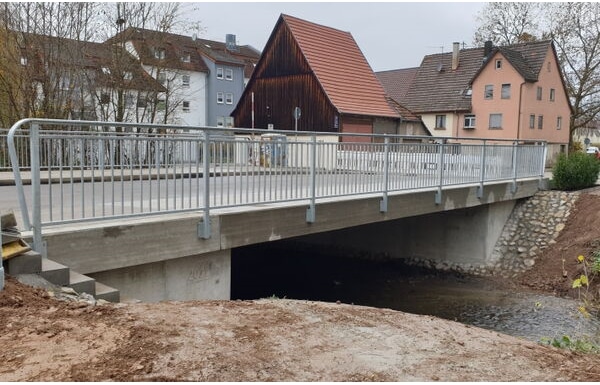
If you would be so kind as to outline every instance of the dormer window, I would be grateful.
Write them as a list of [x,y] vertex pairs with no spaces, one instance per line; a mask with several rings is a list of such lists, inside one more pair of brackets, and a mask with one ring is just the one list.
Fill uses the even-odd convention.
[[109,68],[107,67],[102,67],[102,73],[106,75],[110,75],[110,73],[111,73]]
[[154,57],[157,59],[161,60],[165,59],[166,52],[164,48],[155,48],[154,51]]
[[191,62],[191,54],[188,52],[186,52],[182,55],[181,60],[182,62],[189,63]]
[[124,72],[123,76],[124,80],[132,80],[133,77],[132,72],[126,71],[128,72]]
[[23,66],[27,66],[28,62],[27,58],[25,57],[21,57],[20,60],[21,65]]

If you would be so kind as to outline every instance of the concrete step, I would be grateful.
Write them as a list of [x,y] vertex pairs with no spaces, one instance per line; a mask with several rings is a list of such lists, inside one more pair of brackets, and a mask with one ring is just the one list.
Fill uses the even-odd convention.
[[42,266],[40,274],[43,278],[56,285],[63,286],[69,285],[70,275],[70,269],[66,266],[43,257],[42,262]]
[[96,283],[94,279],[90,277],[84,275],[70,270],[69,284],[67,285],[73,289],[78,293],[86,293],[95,296],[95,285]]
[[98,282],[95,282],[95,299],[102,299],[111,302],[116,302],[114,303],[120,302],[120,294],[119,290],[113,288]]
[[5,268],[5,272],[10,275],[27,274],[39,274],[42,270],[42,257],[40,253],[39,253],[32,250],[25,253],[10,259],[3,261]]

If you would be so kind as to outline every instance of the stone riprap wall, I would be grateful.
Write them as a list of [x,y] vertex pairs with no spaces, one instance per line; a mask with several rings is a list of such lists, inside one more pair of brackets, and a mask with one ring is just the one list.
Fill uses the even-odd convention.
[[517,203],[498,240],[489,259],[492,263],[476,265],[462,265],[445,261],[408,258],[407,263],[434,269],[448,271],[455,271],[472,275],[499,275],[507,277],[516,275],[529,269],[535,265],[536,257],[549,246],[555,243],[555,240],[564,226],[574,204],[579,196],[579,192],[547,191],[541,191],[532,197],[521,201]]

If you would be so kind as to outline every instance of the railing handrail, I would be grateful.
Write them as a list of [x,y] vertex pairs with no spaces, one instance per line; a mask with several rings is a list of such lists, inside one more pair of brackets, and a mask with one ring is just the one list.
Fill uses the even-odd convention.
[[[59,169],[61,215],[66,210],[62,201],[63,184],[69,184],[73,196],[73,183],[85,181],[84,170],[91,172],[92,196],[96,179],[101,180],[102,208],[101,219],[120,217],[115,212],[115,183],[120,180],[121,196],[120,200],[122,215],[125,205],[131,204],[132,215],[146,215],[153,212],[152,202],[156,201],[158,212],[181,211],[182,201],[189,198],[189,210],[202,210],[204,214],[203,225],[197,232],[201,238],[210,238],[210,209],[217,207],[229,207],[230,189],[224,182],[233,183],[233,206],[261,203],[306,200],[309,204],[306,221],[315,222],[315,203],[317,198],[377,193],[382,195],[381,212],[387,211],[387,198],[390,191],[427,186],[437,189],[435,203],[441,203],[442,188],[459,183],[477,183],[479,198],[486,182],[504,180],[512,182],[514,190],[519,177],[543,177],[546,141],[527,140],[346,133],[189,126],[142,123],[85,121],[28,118],[18,121],[10,129],[6,138],[25,229],[34,231],[34,248],[40,247],[42,225],[40,195],[40,156],[48,155],[46,159],[59,159],[60,165],[49,163],[44,166],[49,174],[48,191],[52,194],[51,174],[55,167]],[[33,217],[29,216],[15,141],[18,130],[29,130]],[[132,212],[135,202],[133,188],[130,202],[124,201],[123,182],[133,183],[135,178],[150,180],[149,187],[139,184],[142,209],[139,214]],[[104,215],[105,178],[112,189],[112,215]],[[197,186],[176,183],[177,173],[195,175]],[[279,148],[277,142],[266,142],[269,135],[286,135],[285,149]],[[127,129],[183,132],[161,135],[156,132],[115,132],[116,127]],[[172,156],[191,156],[193,151],[195,158],[195,174],[189,164]],[[406,171],[419,177],[414,184],[405,184],[402,176]],[[196,204],[192,205],[192,195],[187,196],[182,193],[183,188],[196,189]],[[263,166],[263,156],[275,159],[267,171]],[[48,127],[71,126],[79,130],[44,130]],[[81,208],[85,212],[85,186],[81,186]],[[158,172],[157,187],[152,185],[152,172]],[[520,156],[528,156],[528,164],[518,164]],[[145,200],[150,206],[149,212],[142,210]],[[83,126],[95,127],[95,130],[80,130]],[[63,156],[70,161],[69,165],[62,165]],[[149,189],[149,198],[143,195],[143,188]],[[67,151],[76,152],[78,158],[72,158]],[[161,187],[162,172],[166,172],[165,181]],[[53,220],[51,210],[49,223],[65,222]],[[73,169],[79,170],[80,174],[73,178]],[[329,138],[322,143],[317,143],[317,138]],[[503,160],[511,165],[504,171]],[[284,159],[293,152],[294,160]],[[63,172],[70,173],[70,178],[64,178]],[[204,179],[202,185],[198,182],[201,174]],[[39,149],[43,139],[46,147]],[[160,208],[163,200],[167,210]],[[244,141],[238,141],[239,135],[244,136]],[[169,209],[171,197],[174,209]],[[124,175],[125,165],[129,173]],[[200,206],[200,190],[203,194]],[[92,219],[100,219],[93,213]]]

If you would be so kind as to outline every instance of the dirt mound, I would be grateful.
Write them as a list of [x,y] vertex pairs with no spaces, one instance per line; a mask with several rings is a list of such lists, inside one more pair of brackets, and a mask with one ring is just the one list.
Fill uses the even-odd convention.
[[493,332],[427,316],[412,315],[390,310],[348,305],[285,300],[168,302],[149,304],[91,306],[85,303],[67,303],[50,298],[45,291],[25,286],[9,277],[5,290],[0,293],[1,354],[0,381],[355,381],[441,380],[446,381],[598,381],[600,376],[595,357],[552,348]]
[[[572,209],[564,228],[556,239],[556,244],[549,246],[536,261],[535,267],[522,274],[514,282],[524,287],[561,296],[570,296],[574,298],[578,297],[578,291],[572,288],[572,282],[584,272],[583,266],[578,260],[579,254],[589,258],[594,251],[600,250],[600,188],[595,188],[582,193]],[[591,282],[590,291],[600,294],[600,279]]]

